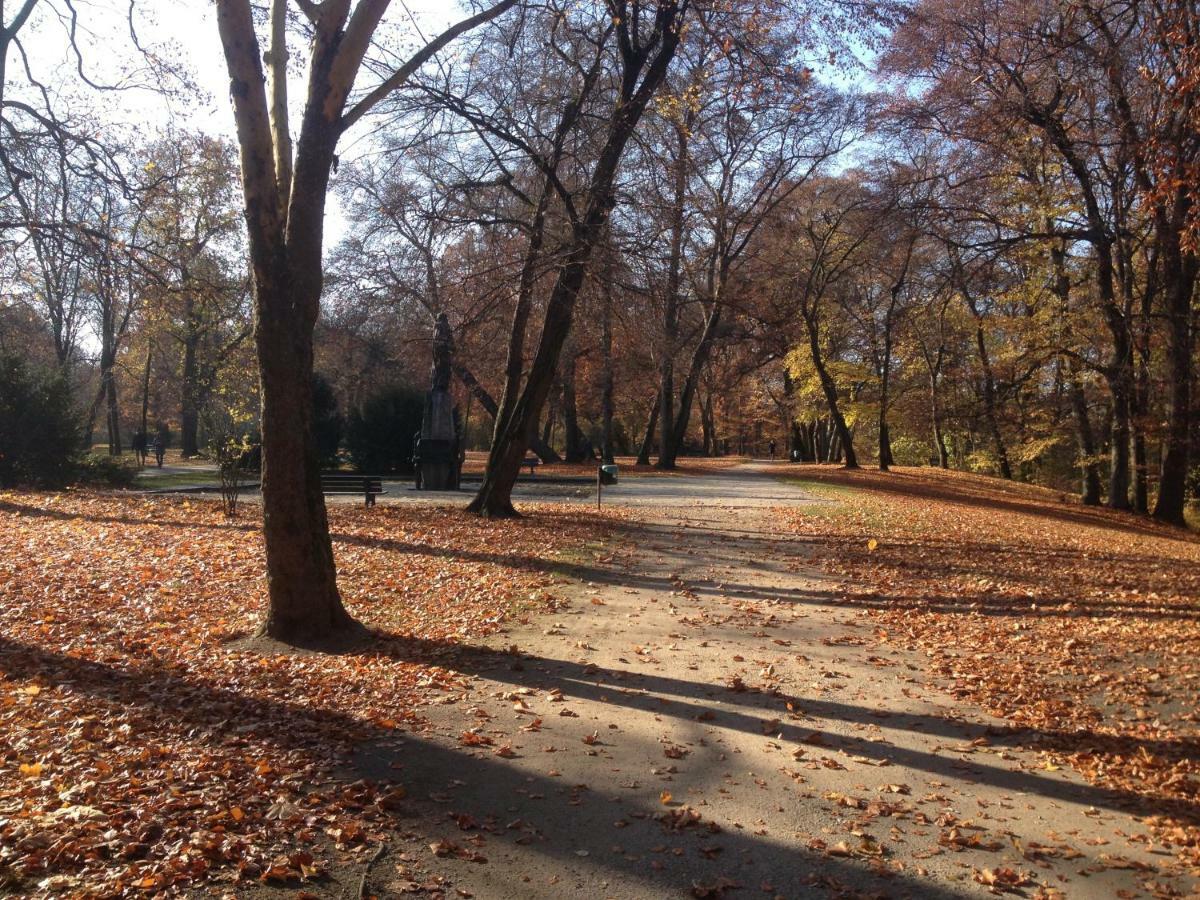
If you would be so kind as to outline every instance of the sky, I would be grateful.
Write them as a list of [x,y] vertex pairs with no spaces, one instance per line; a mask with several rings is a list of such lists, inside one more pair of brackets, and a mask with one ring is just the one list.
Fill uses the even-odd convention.
[[[153,129],[173,122],[208,131],[232,135],[233,125],[228,96],[228,79],[217,29],[215,0],[133,0],[136,31],[143,46],[185,69],[208,98],[198,103],[169,102],[150,89],[132,88],[116,93],[106,93],[104,102],[113,114]],[[79,43],[83,50],[85,72],[95,81],[119,82],[130,60],[139,60],[128,30],[129,0],[74,0],[79,13]],[[21,35],[39,79],[64,84],[78,81],[73,72],[76,64],[69,48],[65,5],[59,0],[41,0],[28,26]],[[387,33],[387,21],[411,32],[410,22],[427,32],[434,32],[464,15],[457,0],[394,0],[380,33]],[[293,77],[292,97],[302,96],[303,72],[297,71]],[[296,44],[292,52],[299,57],[305,49]]]
[[[143,66],[143,59],[133,45],[128,26],[129,0],[74,0],[79,14],[77,40],[82,52],[84,73],[93,81],[109,85],[122,84],[122,90],[97,92],[81,85],[62,0],[42,0],[21,36],[35,76],[61,94],[55,108],[72,110],[99,109],[106,119],[145,138],[167,130],[197,130],[234,139],[234,119],[228,95],[228,77],[217,28],[215,0],[134,0],[136,32],[143,47],[181,69],[200,91],[176,90],[164,95],[160,87],[180,88],[178,81],[161,82],[146,71],[130,71],[130,65]],[[414,34],[413,23],[426,34],[435,33],[464,15],[457,0],[394,0],[387,16],[396,28],[381,27],[380,33]],[[337,198],[331,195],[327,216],[327,246],[331,246],[347,229]],[[293,129],[299,120],[304,92],[304,73],[300,65],[289,82]],[[15,51],[8,60],[10,76],[19,72]],[[291,50],[297,59],[303,58],[305,49],[299,42]]]

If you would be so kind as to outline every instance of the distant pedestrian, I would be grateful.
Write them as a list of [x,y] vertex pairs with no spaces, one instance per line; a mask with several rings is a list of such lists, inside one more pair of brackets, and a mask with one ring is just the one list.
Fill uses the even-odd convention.
[[155,436],[153,443],[153,450],[156,461],[157,467],[161,468],[163,466],[166,446],[163,435],[160,433]]
[[133,450],[138,461],[139,467],[145,468],[148,448],[147,443],[147,437],[144,431],[140,430],[134,434],[133,443]]
[[769,440],[769,450],[771,459],[774,459],[776,454],[776,444],[775,440]]

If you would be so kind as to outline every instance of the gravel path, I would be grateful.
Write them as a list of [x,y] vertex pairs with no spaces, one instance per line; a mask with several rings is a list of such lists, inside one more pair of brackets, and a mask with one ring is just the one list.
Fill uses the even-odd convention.
[[1122,798],[1047,765],[998,722],[927,687],[923,658],[880,644],[870,623],[839,603],[839,593],[812,563],[812,546],[777,529],[775,509],[818,502],[778,478],[785,465],[753,464],[700,477],[629,479],[605,498],[628,509],[626,531],[610,556],[571,572],[565,609],[510,629],[483,648],[447,656],[447,667],[472,676],[426,710],[431,728],[395,744],[362,747],[355,776],[398,779],[407,789],[403,836],[371,867],[366,894],[389,896],[442,884],[448,895],[494,898],[790,897],[867,896],[937,898],[987,895],[1007,886],[1025,897],[1151,896],[1142,886],[1165,860],[1141,849],[1142,827],[1120,810]]

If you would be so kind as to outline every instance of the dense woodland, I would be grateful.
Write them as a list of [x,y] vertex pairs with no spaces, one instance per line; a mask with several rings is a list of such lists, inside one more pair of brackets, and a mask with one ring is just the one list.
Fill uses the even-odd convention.
[[[1200,392],[1195,390],[1200,19],[1189,1],[904,3],[818,8],[793,0],[515,2],[479,5],[443,34],[418,38],[388,2],[220,0],[214,8],[234,100],[227,134],[199,133],[173,115],[161,127],[113,119],[103,64],[80,39],[78,72],[40,70],[31,46],[97,10],[61,0],[28,0],[3,11],[0,123],[0,354],[32,384],[67,386],[76,427],[49,441],[127,450],[135,434],[167,427],[184,455],[205,454],[230,437],[262,444],[274,634],[285,637],[342,623],[314,451],[313,378],[347,421],[385,392],[427,388],[433,316],[445,311],[455,331],[456,397],[471,448],[489,451],[488,472],[472,508],[494,517],[513,513],[510,492],[526,450],[572,462],[625,455],[668,469],[684,454],[786,454],[799,461],[954,467],[1078,492],[1085,504],[1105,504],[1180,524],[1200,488]],[[136,2],[119,52],[165,110],[194,88],[139,29]]]

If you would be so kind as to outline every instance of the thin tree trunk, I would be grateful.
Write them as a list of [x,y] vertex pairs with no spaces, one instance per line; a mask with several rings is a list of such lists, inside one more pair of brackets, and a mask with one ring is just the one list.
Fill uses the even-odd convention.
[[661,432],[657,465],[661,469],[674,469],[677,452],[673,447],[675,421],[674,398],[674,359],[679,338],[678,322],[684,234],[684,215],[686,199],[689,135],[684,123],[677,123],[676,134],[678,149],[674,170],[672,213],[668,262],[661,370],[659,426]]
[[[718,297],[706,319],[705,326],[698,344],[694,352],[680,396],[679,406],[671,432],[671,441],[658,462],[662,468],[674,468],[677,457],[683,445],[690,422],[693,403],[700,377],[709,358],[722,316],[722,308]],[[664,458],[667,464],[663,465]]]
[[929,377],[932,426],[935,445],[938,455],[938,464],[943,469],[949,469],[949,455],[944,436],[937,374],[931,373]]
[[1158,520],[1179,525],[1185,524],[1185,509],[1190,453],[1193,336],[1191,324],[1191,306],[1197,278],[1197,260],[1190,255],[1185,261],[1172,253],[1167,264],[1168,349],[1170,378],[1169,395],[1170,416],[1166,435],[1166,449],[1161,466],[1159,492],[1153,515]]
[[820,381],[838,442],[840,451],[845,457],[845,467],[849,469],[859,468],[852,438],[839,404],[836,384],[825,365],[821,351],[817,323],[809,316],[803,316],[808,334],[811,358]]
[[140,421],[140,432],[144,438],[148,433],[148,422],[149,390],[152,361],[152,345],[148,343],[146,358],[143,375],[142,384],[142,397]]
[[653,444],[661,408],[661,403],[657,400],[651,404],[646,430],[637,457],[636,464],[646,466],[650,464],[650,456]]
[[584,437],[579,427],[577,395],[577,352],[573,336],[568,334],[561,368],[562,392],[562,407],[564,427],[565,458],[568,463],[580,463],[586,458],[583,451]]
[[189,330],[185,338],[181,382],[181,413],[180,430],[181,454],[183,458],[191,458],[199,455],[198,433],[200,392],[197,352],[198,336]]
[[1099,505],[1101,501],[1101,482],[1099,468],[1095,461],[1096,445],[1091,424],[1086,397],[1077,366],[1073,361],[1068,364],[1069,394],[1076,425],[1076,430],[1081,458],[1082,486],[1081,498],[1084,505]]
[[602,297],[601,346],[602,379],[601,384],[601,449],[602,461],[607,464],[614,463],[613,430],[614,405],[613,335],[612,326],[613,307],[611,254],[601,286]]
[[664,79],[680,39],[680,21],[683,11],[677,0],[660,0],[655,15],[652,44],[639,50],[634,49],[627,21],[616,21],[623,68],[621,95],[609,122],[607,136],[597,158],[586,194],[588,201],[585,213],[573,224],[547,304],[540,341],[521,395],[494,441],[483,483],[469,508],[476,513],[491,516],[515,516],[511,494],[525,452],[551,388],[562,347],[571,328],[575,305],[595,248],[603,236],[615,198],[615,178],[626,146],[647,106]]
[[118,456],[122,455],[122,443],[120,431],[120,425],[118,399],[115,377],[115,371],[110,369],[109,380],[107,392],[107,427],[109,443],[109,456]]
[[880,407],[878,425],[878,433],[879,453],[878,464],[880,471],[888,471],[893,463],[888,418],[890,399],[890,374],[892,349],[891,314],[890,310],[885,324],[884,349],[880,376]]

